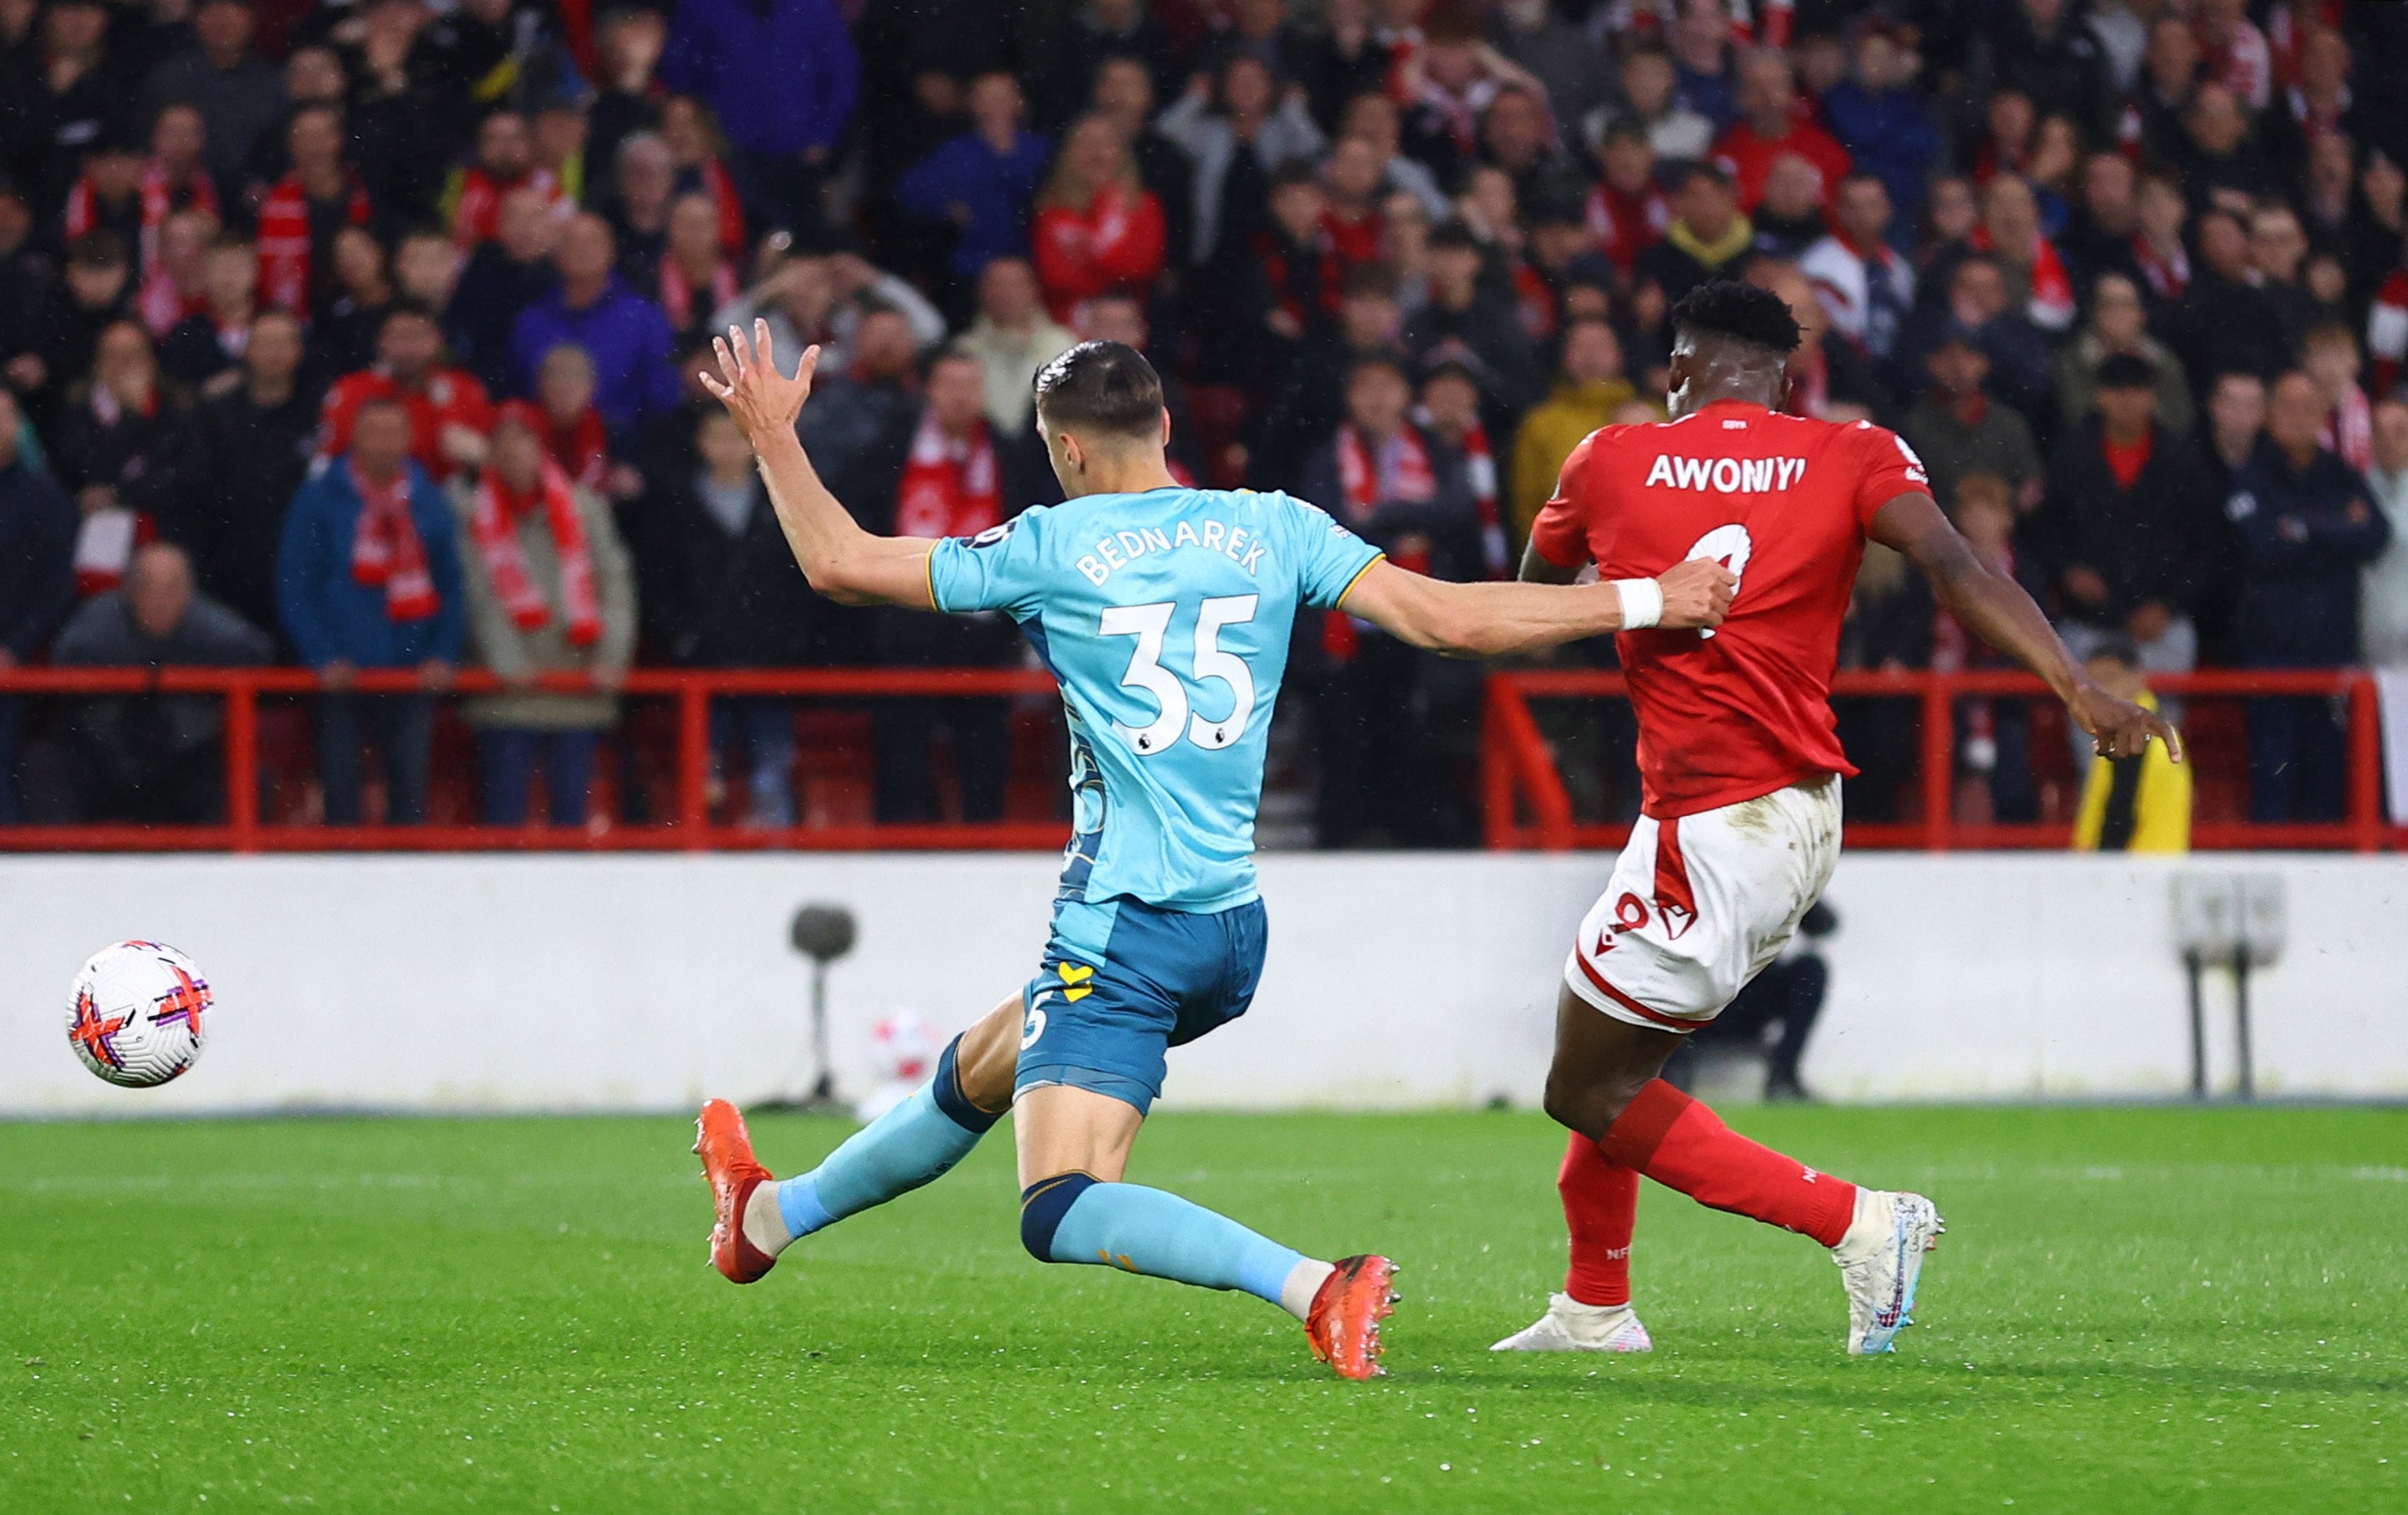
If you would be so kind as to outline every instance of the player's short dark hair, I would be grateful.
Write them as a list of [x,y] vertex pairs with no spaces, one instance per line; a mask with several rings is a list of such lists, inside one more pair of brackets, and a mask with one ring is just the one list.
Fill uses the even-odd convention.
[[1673,330],[1696,337],[1717,337],[1785,356],[1799,347],[1802,333],[1786,301],[1772,291],[1737,279],[1716,279],[1699,284],[1675,305],[1670,316]]
[[1071,429],[1136,437],[1157,436],[1165,401],[1160,378],[1147,359],[1134,348],[1114,341],[1090,340],[1076,345],[1039,369],[1033,383],[1037,410],[1052,430]]

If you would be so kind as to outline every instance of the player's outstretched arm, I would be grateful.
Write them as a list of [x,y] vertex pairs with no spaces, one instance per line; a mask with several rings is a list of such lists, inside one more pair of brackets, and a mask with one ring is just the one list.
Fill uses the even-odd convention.
[[[1490,657],[1529,651],[1634,627],[1627,619],[1624,593],[1616,584],[1558,585],[1497,582],[1460,583],[1433,579],[1383,561],[1374,564],[1344,596],[1343,608],[1416,647],[1457,656]],[[1717,562],[1697,560],[1677,565],[1652,582],[1663,601],[1656,618],[1636,623],[1680,629],[1719,626],[1729,607],[1737,580]]]
[[2111,757],[2141,756],[2150,739],[2163,737],[2173,761],[2182,761],[2183,750],[2178,732],[2155,713],[2107,693],[2076,663],[2038,606],[2019,584],[1985,564],[1927,493],[1908,493],[1892,498],[1875,513],[1870,536],[1905,554],[1928,577],[1937,599],[1967,628],[2047,681],[2082,730],[2093,736],[2098,753]]
[[816,591],[841,604],[887,604],[920,609],[933,609],[928,560],[934,544],[923,539],[884,537],[864,531],[818,478],[796,435],[796,422],[810,394],[821,350],[815,345],[805,350],[792,378],[777,371],[768,323],[756,320],[751,340],[737,325],[713,341],[720,374],[700,373],[702,384],[727,407],[752,443],[781,526],[796,561]]

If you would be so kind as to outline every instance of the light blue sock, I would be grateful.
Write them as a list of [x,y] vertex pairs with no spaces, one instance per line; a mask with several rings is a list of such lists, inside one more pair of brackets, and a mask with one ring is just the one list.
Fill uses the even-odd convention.
[[[933,1080],[845,1141],[814,1170],[778,1184],[779,1209],[789,1232],[798,1238],[853,1213],[883,1203],[941,1177],[973,1148],[996,1118],[972,1110],[958,1098],[950,1047]],[[973,1129],[946,1107],[957,1104],[980,1123]],[[939,1098],[939,1082],[954,1094],[952,1100]]]
[[1056,1222],[1048,1250],[1053,1262],[1106,1265],[1208,1288],[1242,1290],[1276,1305],[1282,1302],[1283,1287],[1304,1256],[1207,1208],[1163,1191],[1127,1183],[1094,1183],[1081,1191]]

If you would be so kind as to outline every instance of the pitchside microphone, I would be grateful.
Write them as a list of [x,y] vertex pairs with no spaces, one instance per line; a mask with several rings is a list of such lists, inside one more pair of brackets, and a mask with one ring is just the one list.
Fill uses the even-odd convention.
[[790,924],[789,942],[795,950],[811,961],[810,1025],[810,1053],[816,1071],[809,1094],[800,1098],[781,1097],[761,1107],[824,1113],[838,1111],[843,1108],[836,1093],[827,1038],[825,974],[829,964],[850,953],[857,939],[857,921],[851,910],[839,905],[814,902],[798,908]]

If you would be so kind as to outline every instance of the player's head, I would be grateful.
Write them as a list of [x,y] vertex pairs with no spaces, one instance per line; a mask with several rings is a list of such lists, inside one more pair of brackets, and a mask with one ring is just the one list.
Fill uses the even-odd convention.
[[1159,470],[1170,425],[1159,376],[1140,350],[1120,341],[1091,340],[1079,343],[1042,367],[1033,379],[1037,422],[1057,478],[1070,498],[1116,487],[1111,482],[1149,464]]
[[1698,285],[1674,307],[1670,318],[1674,333],[1669,406],[1675,419],[1716,399],[1740,399],[1777,407],[1787,393],[1786,363],[1801,341],[1801,330],[1788,303],[1774,291],[1735,279],[1718,279]]

